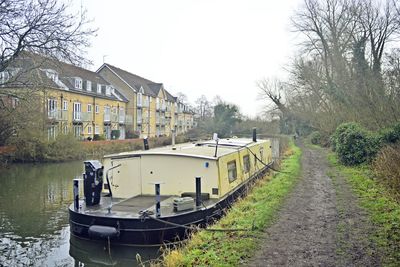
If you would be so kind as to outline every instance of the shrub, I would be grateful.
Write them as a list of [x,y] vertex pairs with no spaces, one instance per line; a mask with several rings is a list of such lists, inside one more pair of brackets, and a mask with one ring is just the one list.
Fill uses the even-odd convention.
[[384,185],[385,185],[398,202],[400,202],[400,144],[393,145],[388,145],[381,149],[376,158],[373,162],[372,166],[378,180]]
[[136,131],[132,131],[128,130],[125,135],[125,138],[128,139],[135,139],[140,137],[140,132]]
[[311,133],[310,136],[310,142],[315,145],[320,144],[321,144],[321,133],[319,131],[315,131]]
[[339,159],[343,164],[348,165],[354,165],[363,163],[372,160],[376,154],[380,147],[381,141],[380,136],[372,134],[366,130],[356,123],[345,123],[340,125],[336,130],[331,139],[332,144],[337,154]]
[[72,134],[64,135],[62,134],[57,136],[55,140],[49,143],[46,160],[55,161],[69,160],[81,158],[83,155],[83,151],[81,145],[81,141],[78,141]]
[[390,143],[395,143],[400,140],[400,123],[398,123],[390,127],[386,128],[380,131],[380,134],[382,138],[382,141],[389,144]]
[[93,138],[93,142],[94,141],[106,140],[105,136],[103,135],[95,134]]
[[46,157],[47,147],[48,143],[44,139],[37,136],[32,136],[28,137],[22,138],[16,140],[13,144],[16,148],[16,149],[13,155],[13,160],[19,162],[27,162],[44,161]]
[[112,140],[116,140],[119,139],[120,135],[120,130],[112,130],[111,133],[111,138]]

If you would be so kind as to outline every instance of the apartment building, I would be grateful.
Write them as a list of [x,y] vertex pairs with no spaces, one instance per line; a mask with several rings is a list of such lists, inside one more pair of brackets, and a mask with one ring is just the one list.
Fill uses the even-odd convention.
[[39,94],[42,99],[40,109],[44,115],[48,138],[52,139],[61,133],[72,133],[79,139],[93,139],[96,135],[103,136],[107,139],[124,139],[126,129],[133,125],[133,117],[126,114],[128,99],[118,91],[109,83],[96,73],[83,68],[35,55],[24,55],[19,58],[7,70],[0,74],[2,78],[2,87],[11,89],[20,90],[26,88],[35,88],[35,94]]
[[133,131],[141,137],[148,136],[148,137],[169,136],[174,129],[179,133],[183,133],[193,127],[193,113],[186,104],[179,103],[178,99],[167,91],[162,83],[157,83],[124,70],[109,64],[105,63],[96,72],[114,87],[128,98],[129,102],[128,114],[132,115],[134,119]]
[[48,138],[53,139],[60,133],[72,133],[79,139],[96,139],[99,135],[108,139],[121,139],[139,137],[147,137],[170,136],[173,129],[180,135],[194,126],[193,120],[194,114],[187,105],[182,103],[165,89],[163,84],[154,82],[109,64],[104,64],[95,72],[73,65],[57,61],[37,55],[25,54],[19,58],[5,71],[0,73],[0,87],[15,90],[31,88],[36,88],[35,92],[42,98],[40,110],[44,115]]

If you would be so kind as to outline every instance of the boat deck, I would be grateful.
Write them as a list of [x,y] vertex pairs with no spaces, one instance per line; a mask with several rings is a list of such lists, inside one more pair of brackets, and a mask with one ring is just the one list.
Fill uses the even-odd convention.
[[[155,196],[148,195],[141,195],[126,199],[121,199],[113,198],[111,212],[108,212],[111,202],[111,198],[103,196],[99,205],[88,207],[85,205],[83,200],[80,201],[81,207],[82,207],[79,212],[85,214],[92,216],[101,217],[135,218],[139,218],[141,216],[140,212],[146,210],[155,213]],[[173,199],[179,196],[160,196],[161,212],[161,217],[168,216],[172,216],[189,212],[196,210],[195,204],[193,209],[182,211],[175,212],[173,209]],[[209,199],[203,201],[203,205],[199,209],[215,205],[220,199]],[[69,209],[73,210],[73,203]]]

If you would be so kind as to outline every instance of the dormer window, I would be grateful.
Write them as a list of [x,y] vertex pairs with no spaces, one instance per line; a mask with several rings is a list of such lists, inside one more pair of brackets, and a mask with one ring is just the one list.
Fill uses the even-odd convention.
[[82,79],[77,77],[76,79],[75,77],[75,89],[77,89],[81,90],[82,88]]
[[101,91],[102,88],[102,85],[101,84],[97,84],[97,93],[100,94],[102,93],[102,89]]
[[0,85],[6,83],[9,79],[9,75],[8,71],[3,71],[1,72],[0,73]]
[[111,86],[108,86],[107,84],[106,89],[106,95],[109,96],[111,95]]
[[92,90],[92,85],[91,81],[86,81],[86,90],[89,92],[93,91]]

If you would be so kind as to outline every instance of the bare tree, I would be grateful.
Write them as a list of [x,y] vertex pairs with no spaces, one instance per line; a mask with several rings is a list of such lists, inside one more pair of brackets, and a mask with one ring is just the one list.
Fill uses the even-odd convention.
[[89,37],[93,35],[96,30],[89,28],[89,22],[86,16],[86,12],[81,12],[78,14],[74,14],[69,11],[70,7],[60,1],[54,0],[0,0],[0,72],[4,71],[10,64],[15,59],[25,51],[42,55],[55,59],[61,60],[76,64],[85,61],[83,54],[83,49],[89,46]]
[[212,105],[205,95],[201,95],[195,102],[195,109],[200,118],[200,120],[204,120],[204,119],[212,117],[213,111],[213,107]]

